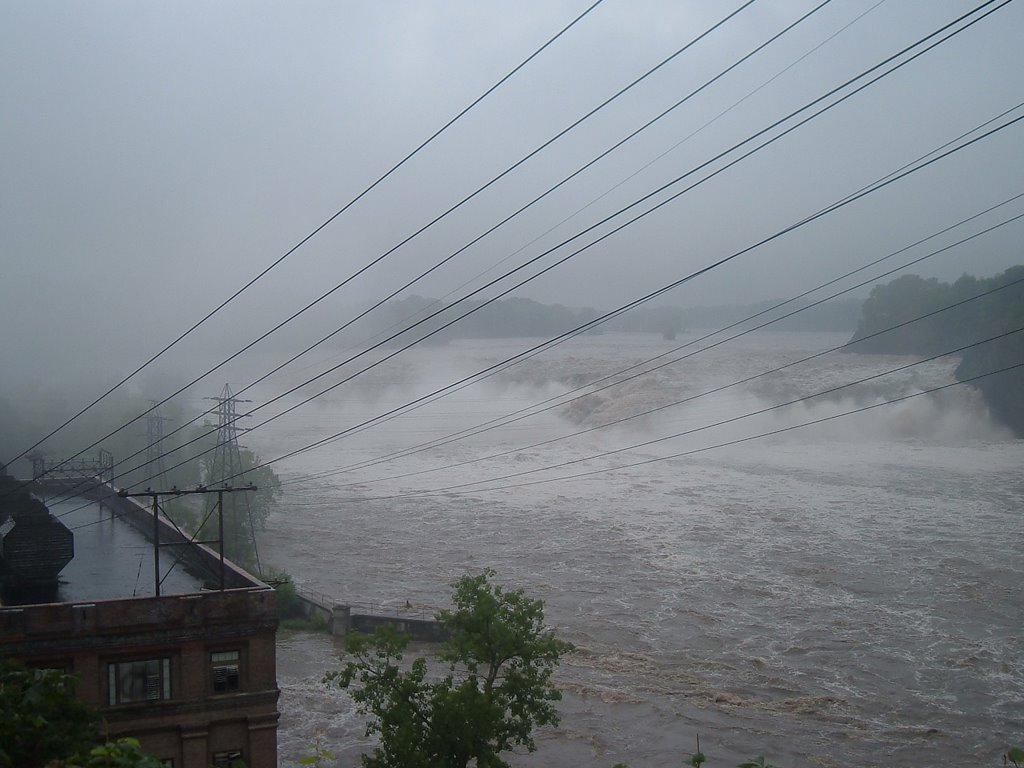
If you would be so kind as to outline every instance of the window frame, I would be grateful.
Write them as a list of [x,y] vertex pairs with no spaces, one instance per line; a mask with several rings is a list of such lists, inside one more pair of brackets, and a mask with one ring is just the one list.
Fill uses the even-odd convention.
[[229,768],[238,761],[244,762],[244,757],[242,749],[231,749],[212,753],[210,763],[213,768]]
[[[229,695],[243,691],[243,666],[244,656],[243,649],[239,647],[229,647],[227,648],[212,648],[207,651],[209,689],[213,695]],[[230,686],[231,675],[230,671],[225,673],[227,682],[222,689],[218,689],[217,685],[218,669],[229,670],[234,667],[234,686]],[[234,659],[226,658],[218,659],[214,657],[227,655],[234,654]]]
[[[173,699],[171,659],[169,655],[107,660],[107,706],[119,706],[142,705]],[[142,697],[136,697],[138,692],[136,689],[140,684],[141,679]],[[155,665],[155,674],[149,670],[149,665]],[[134,668],[142,666],[141,674]],[[148,695],[151,690],[155,691],[156,695]]]

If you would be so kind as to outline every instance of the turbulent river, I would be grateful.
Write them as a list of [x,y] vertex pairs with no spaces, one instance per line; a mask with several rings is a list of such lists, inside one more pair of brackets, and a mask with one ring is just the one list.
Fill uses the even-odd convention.
[[[537,753],[511,758],[521,766],[674,766],[699,743],[715,766],[761,754],[782,766],[998,765],[1007,744],[1024,742],[1024,444],[993,424],[976,392],[960,386],[847,416],[840,414],[950,383],[956,360],[942,359],[777,409],[765,409],[905,365],[913,359],[836,353],[734,386],[728,385],[844,342],[835,334],[753,334],[534,417],[383,463],[366,463],[511,413],[688,343],[640,335],[584,336],[417,411],[276,464],[286,492],[260,543],[263,560],[290,572],[300,585],[348,603],[374,602],[390,610],[428,611],[444,604],[453,578],[493,566],[502,582],[546,601],[548,622],[579,649],[560,666],[563,725],[540,734]],[[265,458],[281,455],[432,391],[529,346],[522,340],[460,342],[403,354],[401,367],[380,368],[243,438]],[[280,633],[281,765],[292,766],[318,736],[350,766],[366,748],[362,720],[342,692],[326,690],[318,681],[339,653],[329,636]],[[566,440],[537,444],[682,400],[687,402]],[[687,346],[659,363],[694,351]]]

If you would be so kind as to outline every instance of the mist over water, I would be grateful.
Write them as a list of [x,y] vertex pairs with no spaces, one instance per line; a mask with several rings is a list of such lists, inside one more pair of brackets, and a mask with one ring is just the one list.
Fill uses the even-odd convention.
[[[454,577],[494,566],[501,581],[546,600],[549,622],[580,648],[558,672],[564,695],[562,729],[541,735],[538,753],[514,762],[542,766],[672,765],[694,749],[696,733],[706,754],[726,764],[761,753],[781,765],[923,765],[964,762],[993,763],[1024,729],[1024,641],[1021,636],[1023,445],[991,421],[978,395],[964,386],[764,438],[625,469],[543,484],[525,483],[687,452],[826,417],[950,382],[956,360],[939,360],[823,397],[633,450],[495,482],[502,490],[462,488],[416,497],[399,495],[525,472],[712,424],[906,364],[909,358],[835,354],[614,427],[543,446],[525,446],[686,398],[844,342],[839,334],[754,334],[543,415],[397,460],[291,484],[260,545],[264,560],[293,574],[298,583],[346,602],[375,602],[394,609],[430,610],[444,604]],[[276,465],[284,481],[366,461],[501,416],[680,345],[651,335],[583,337],[416,412]],[[265,457],[273,457],[344,429],[520,350],[524,344],[511,341],[458,343],[405,356],[401,368],[380,371],[243,439]],[[329,637],[283,634],[280,642],[281,760],[294,762],[318,734],[347,761],[366,748],[362,722],[345,697],[318,684],[337,651]],[[505,451],[504,456],[414,475]]]
[[[860,267],[890,255],[932,279],[991,275],[1020,262],[1021,107],[1024,3],[935,2],[751,3],[598,3],[569,28],[584,2],[398,3],[61,3],[4,3],[0,10],[3,277],[0,281],[0,460],[21,476],[36,445],[56,461],[110,450],[124,485],[149,483],[139,450],[151,424],[168,427],[166,448],[193,439],[226,382],[255,414],[240,423],[243,444],[267,460],[354,427],[344,438],[275,464],[286,494],[261,543],[263,560],[337,600],[430,610],[446,601],[452,578],[488,567],[547,602],[550,621],[581,649],[561,668],[565,720],[523,764],[555,766],[674,765],[700,741],[716,767],[761,753],[780,765],[995,764],[1007,741],[1022,741],[1022,442],[992,423],[979,396],[963,386],[840,419],[830,417],[951,382],[955,360],[943,360],[741,420],[736,418],[907,362],[896,358],[836,355],[665,409],[654,410],[845,340],[817,334],[751,336],[530,418],[419,453],[408,448],[526,407],[670,349],[656,336],[585,336],[395,420],[360,431],[358,424],[538,343],[540,337],[650,294],[670,326],[649,325],[636,305],[618,328],[668,330],[723,318],[861,280]],[[282,763],[291,765],[321,729],[347,765],[364,749],[362,719],[318,682],[335,652],[328,638],[282,637]],[[364,366],[497,294],[507,298],[452,325],[452,335],[532,333],[537,339],[422,344],[363,374]],[[799,314],[789,327],[836,328],[855,321],[862,286]],[[340,362],[428,311],[433,296],[449,309],[359,360]],[[354,380],[273,422],[266,420],[349,375]],[[325,344],[250,389],[246,386],[317,340]],[[544,441],[651,410],[648,415],[560,442]],[[140,413],[181,389],[147,425]],[[340,369],[311,384],[304,381],[332,364]],[[173,448],[168,469],[192,454]],[[356,317],[389,294],[398,300]]]

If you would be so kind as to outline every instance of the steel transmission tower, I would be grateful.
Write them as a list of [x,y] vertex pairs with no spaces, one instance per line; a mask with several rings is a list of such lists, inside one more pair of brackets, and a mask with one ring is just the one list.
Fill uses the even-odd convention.
[[[238,420],[249,415],[238,413],[238,404],[253,402],[235,397],[229,385],[225,384],[219,396],[204,398],[216,402],[215,411],[218,421],[216,446],[207,465],[206,484],[216,487],[223,485],[243,485],[245,470],[238,441],[240,430]],[[261,570],[249,495],[241,493],[241,499],[234,493],[225,500],[225,547],[228,557],[246,562],[255,559],[257,570]],[[211,510],[207,510],[204,519],[208,518]]]
[[147,434],[147,455],[145,472],[151,487],[164,487],[167,483],[163,446],[164,432],[163,423],[171,419],[163,416],[155,400],[152,400],[153,409],[146,418]]

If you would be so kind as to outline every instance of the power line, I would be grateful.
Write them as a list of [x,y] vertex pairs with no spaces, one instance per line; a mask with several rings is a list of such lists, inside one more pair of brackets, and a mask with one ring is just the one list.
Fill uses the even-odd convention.
[[[428,276],[509,222],[618,149],[753,56],[794,28],[832,1],[825,0],[817,6],[752,50],[725,69],[647,122],[524,205],[455,251],[377,301],[354,317],[288,359],[260,378],[243,388],[242,392],[260,383],[285,367],[342,332],[358,321],[424,278]],[[680,49],[674,56],[694,44],[737,13],[736,11]],[[433,314],[423,320],[431,320]],[[384,343],[394,338],[390,336]]]
[[[847,196],[840,201],[822,209],[817,213],[803,219],[750,246],[649,294],[555,338],[473,375],[416,400],[416,403],[450,389],[470,379],[477,378],[498,367],[507,365],[514,360],[520,359],[538,349],[553,345],[637,306],[734,258],[809,223],[862,197],[897,181],[985,138],[1011,125],[1024,118],[1019,117],[965,143],[936,156],[914,168],[906,170],[896,176],[888,175],[885,180],[852,196]],[[438,329],[407,345],[326,389],[257,424],[253,429],[258,428],[288,413],[313,399],[326,393],[356,376],[398,354],[414,344],[436,333],[460,319],[486,305],[486,303],[473,309]],[[369,422],[364,423],[340,432],[268,461],[262,462],[259,467],[266,466],[320,446],[352,432]],[[607,237],[617,231],[668,202],[683,193],[677,194],[602,237]],[[305,383],[291,389],[266,403],[262,407],[309,383]],[[562,262],[558,262],[528,279],[532,279]],[[197,457],[193,457],[178,463],[173,468],[185,464]],[[173,452],[201,438],[196,439],[169,451]],[[390,412],[370,421],[375,421],[392,413]],[[582,249],[590,248],[598,240]],[[563,261],[575,254],[569,254]],[[492,301],[504,294],[498,294]],[[223,478],[228,481],[233,478]]]
[[349,499],[333,499],[334,502],[387,500],[413,498],[463,492],[479,493],[560,481],[629,468],[690,455],[778,434],[903,401],[968,383],[997,374],[1024,367],[1024,361],[989,372],[841,413],[759,434],[661,457],[643,460],[611,468],[604,468],[556,478],[487,488],[466,489],[474,485],[505,480],[565,467],[654,445],[795,405],[923,364],[1019,333],[1024,330],[1023,326],[950,350],[876,374],[808,395],[674,434],[611,450],[547,466],[509,474],[486,480],[473,481],[423,491],[380,496],[373,496]]
[[[401,457],[432,447],[445,444],[461,437],[472,436],[488,430],[494,422],[510,419],[500,426],[529,417],[554,408],[564,406],[573,400],[568,400],[557,402],[568,394],[585,389],[597,383],[611,380],[625,373],[700,342],[743,324],[758,317],[763,316],[787,304],[800,299],[824,287],[834,284],[868,268],[948,232],[953,229],[999,208],[1024,196],[1023,192],[998,204],[979,212],[937,232],[865,265],[848,273],[802,293],[788,300],[779,303],[749,317],[731,324],[721,329],[714,331],[656,357],[603,377],[595,382],[582,385],[567,393],[551,398],[539,404],[541,406],[549,403],[553,403],[539,410],[528,412],[532,409],[522,409],[506,416],[493,419],[483,425],[484,429],[479,429],[474,428],[460,432],[437,441],[399,452],[390,457],[386,457],[369,463],[363,462],[361,469],[382,462],[390,458]],[[1020,214],[1011,218],[966,237],[955,243],[949,245],[918,258],[830,296],[749,329],[743,332],[727,338],[680,358],[666,362],[652,369],[646,370],[629,378],[647,374],[667,365],[673,364],[706,350],[727,342],[803,311],[807,310],[824,302],[893,273],[906,268],[947,250],[956,247],[1005,225],[1021,218],[1024,214]],[[363,430],[374,424],[392,418],[411,409],[408,404],[366,421],[340,434],[342,436]],[[492,372],[485,375],[478,375],[476,379],[468,377],[457,383],[461,383],[463,387],[501,371],[500,364],[487,369]],[[420,403],[412,407],[418,407],[423,404],[423,400],[446,390],[455,385],[448,386],[412,403]],[[611,386],[617,385],[630,379],[621,379],[586,394],[593,394]],[[536,354],[549,348],[539,344],[529,356]],[[337,470],[322,474],[326,476],[340,473],[348,470]],[[311,475],[306,479],[312,479],[320,475]],[[291,484],[292,480],[281,484],[284,485]],[[508,360],[515,360],[517,356]],[[519,361],[527,358],[523,356]],[[472,434],[464,434],[468,432]]]
[[[595,382],[579,386],[569,392],[562,395],[550,398],[539,405],[552,401],[581,390],[600,382],[651,362],[686,347],[700,342],[710,337],[731,329],[760,316],[765,315],[788,304],[805,297],[823,288],[838,282],[897,255],[938,236],[944,234],[957,227],[1018,199],[1024,196],[1023,192],[984,210],[916,242],[860,267],[837,278],[833,279],[789,299],[767,308],[749,317],[731,324],[727,326],[660,355],[652,359],[637,364],[617,373],[605,377]],[[901,171],[910,167],[913,163],[925,158],[951,145],[956,141],[969,135],[979,129],[1010,113],[1024,104],[1022,103],[971,129],[955,139],[950,141],[931,151],[891,173],[884,176],[882,180],[886,179]],[[368,428],[371,424],[389,420],[405,413],[416,409],[434,400],[413,403],[384,415],[356,427],[351,431],[358,432]],[[501,370],[492,370],[486,374],[473,377],[469,380],[465,379],[450,386],[458,388],[446,392],[447,388],[436,391],[425,397],[430,398],[435,395],[439,397],[464,388],[484,379],[497,374]],[[878,279],[900,269],[906,268],[923,260],[973,238],[986,233],[998,227],[1017,219],[1017,216],[1003,222],[952,245],[921,258],[912,261],[902,266],[874,278]],[[520,359],[509,358],[514,361],[512,365],[541,353],[550,347],[544,346],[540,348],[535,347]],[[830,299],[848,292],[862,286],[863,282],[825,299],[815,302],[802,309],[808,309]],[[429,447],[433,443],[428,443],[403,451],[398,452],[392,456],[417,452],[422,448]],[[457,438],[466,432],[478,433],[474,431],[475,427],[452,434],[447,437]],[[581,326],[568,333],[571,337],[586,330],[588,326]],[[775,320],[779,320],[794,315],[794,311]],[[858,192],[868,189],[868,187],[862,187]],[[562,405],[572,401],[566,401],[555,406]],[[505,417],[500,417],[491,421],[498,421]],[[486,426],[492,422],[488,422],[479,426]],[[541,411],[536,411],[539,413],[550,409],[545,408]],[[384,457],[383,461],[392,457]],[[763,324],[757,328],[763,327]]]
[[[825,98],[831,95],[842,88],[858,79],[864,75],[876,69],[882,65],[877,65],[858,76],[850,80],[816,100],[779,121],[778,121],[767,128],[761,131],[744,141],[736,145],[694,169],[691,169],[688,173],[657,189],[648,195],[636,201],[630,205],[605,218],[571,238],[562,242],[557,245],[525,263],[519,267],[506,273],[500,277],[494,280],[477,290],[472,292],[450,306],[454,306],[459,303],[460,303],[490,287],[501,280],[528,266],[543,257],[551,253],[561,247],[567,244],[607,222],[633,207],[645,201],[656,194],[677,183],[681,180],[691,175],[698,170],[700,170],[726,154],[768,131],[793,116],[801,112]],[[552,268],[562,263],[569,258],[573,257],[583,251],[599,242],[614,233],[644,216],[663,205],[673,200],[677,197],[686,192],[691,190],[691,189],[716,175],[732,165],[747,157],[754,152],[762,148],[773,141],[785,135],[792,130],[804,124],[809,120],[825,111],[825,108],[806,120],[804,121],[769,141],[748,153],[737,160],[722,168],[688,188],[682,192],[672,197],[655,207],[618,228],[619,229],[614,230],[598,240],[591,243],[583,249],[574,253],[543,271],[521,282],[512,288],[522,287],[521,286]],[[301,384],[285,393],[283,394],[289,394],[299,388],[307,385],[343,366],[353,361],[366,353],[386,344],[395,339],[404,333],[436,317],[451,307],[447,308],[444,308],[428,315],[405,329],[386,338],[382,341],[359,353],[328,369],[317,376],[307,380]],[[833,104],[826,108],[827,109],[832,107],[861,90],[879,79],[883,76],[889,74],[896,69],[921,55],[935,47],[938,43],[920,52],[910,59],[902,63],[889,72],[862,86],[856,90],[844,97],[840,101]],[[509,290],[490,299],[483,304],[462,315],[453,322],[454,323],[472,313],[501,297],[509,292]],[[938,32],[930,34],[917,43],[905,49],[899,53],[881,63],[883,64],[888,62],[919,44],[923,41],[935,36]],[[346,325],[338,329],[322,339],[320,341],[303,351],[300,355],[303,354],[324,341],[325,341],[336,333],[348,326],[348,323]],[[444,326],[440,329],[438,329],[430,333],[413,343],[414,344],[435,334],[448,326]],[[966,14],[945,27],[941,28],[940,32],[955,23],[970,15],[971,14]],[[944,42],[954,35],[951,35],[938,42],[943,42]],[[977,21],[980,21],[983,16],[966,26],[969,26]],[[412,284],[410,283],[398,290],[402,290]],[[268,374],[268,376],[280,369],[280,367]],[[967,27],[964,28],[954,33],[955,35]],[[374,308],[384,302],[383,301],[375,305]],[[400,352],[408,348],[408,346],[398,351]],[[1012,0],[1005,0],[1004,5]],[[374,366],[378,364],[384,361],[378,361]],[[358,373],[364,372],[370,368],[368,368]],[[293,357],[289,362],[297,358]],[[861,191],[867,190],[864,187]],[[486,234],[494,230],[489,230]],[[280,395],[278,399],[285,395]],[[429,274],[429,270],[428,272],[423,274]],[[990,13],[999,8],[989,12]],[[329,391],[328,389],[323,392]],[[985,14],[986,17],[989,14]],[[934,152],[939,150],[933,150]],[[263,379],[257,380],[262,381]],[[989,4],[986,3],[982,5]],[[468,245],[464,247],[469,247]],[[468,244],[472,245],[473,243]],[[358,316],[362,317],[363,315]],[[452,323],[447,324],[451,325]]]
[[[618,309],[567,333],[546,342],[539,346],[550,346],[562,340],[583,330],[605,321],[611,317],[633,308],[644,302],[664,293],[674,287],[709,271],[715,267],[733,258],[740,253],[743,253],[773,240],[780,236],[821,216],[853,201],[869,193],[869,191],[865,191],[857,196],[846,200],[840,204],[829,207],[813,217],[804,220],[773,235],[746,249],[700,270],[667,286]],[[343,435],[351,433],[355,429],[364,425],[357,425],[357,427],[353,427],[309,444],[301,448],[296,449],[274,459],[264,462],[259,466],[266,466],[301,453],[321,446],[326,443],[334,440]],[[1024,118],[1024,115],[990,132],[984,136],[977,138],[966,144],[929,161],[919,167],[883,182],[870,191],[874,191],[888,185],[901,178],[915,171],[925,167],[950,154],[972,144],[977,141],[995,132],[1015,123]],[[413,402],[416,402],[435,395],[444,390],[447,390],[471,378],[476,378],[498,366],[506,364],[512,360],[520,358],[527,353],[521,353],[509,359],[467,378],[436,391]],[[312,399],[319,396],[336,387],[353,377],[350,376],[344,380],[296,405],[258,424],[254,429],[259,427],[291,411]],[[397,352],[383,359],[385,360],[399,353]],[[539,347],[535,347],[527,352],[531,352]],[[399,352],[407,348],[403,347]],[[446,326],[442,326],[441,331]],[[232,478],[224,478],[228,480]]]
[[[347,378],[337,383],[325,390],[309,398],[284,412],[286,413],[304,404],[314,398],[326,393],[348,381],[355,376],[361,374],[391,358],[412,346],[444,330],[460,320],[481,309],[512,291],[529,282],[563,263],[569,259],[579,254],[628,226],[640,219],[679,197],[701,183],[709,179],[757,151],[785,135],[796,128],[799,127],[823,112],[827,110],[853,95],[879,79],[889,74],[910,61],[935,47],[936,43],[920,52],[910,59],[898,65],[888,72],[881,75],[868,83],[861,86],[857,89],[836,102],[826,107],[800,123],[768,141],[751,151],[711,174],[696,183],[672,196],[632,219],[621,225],[580,249],[559,260],[535,274],[512,287],[489,299],[451,321],[428,333],[422,337],[380,360],[376,362]],[[665,287],[654,293],[623,307],[621,307],[617,310],[588,323],[586,327],[591,327],[596,324],[616,315],[628,310],[665,292],[692,278],[711,270],[744,253],[788,232],[814,220],[827,213],[851,202],[881,187],[898,180],[903,177],[945,157],[954,152],[964,148],[988,136],[997,131],[1009,126],[1023,118],[1017,118],[1017,119],[995,129],[955,149],[940,155],[912,170],[889,177],[882,183],[880,183],[871,188],[862,188],[862,190],[839,201],[828,208],[822,210],[804,220],[799,222],[767,239],[760,242],[748,248],[707,267],[702,270]],[[618,215],[643,202],[659,192],[671,186],[694,172],[690,172],[663,186],[646,196],[606,218],[579,234],[532,259],[519,267],[506,273],[500,277],[490,282],[486,285],[464,297],[458,303],[467,299],[491,286],[514,273],[531,264],[560,247],[568,243],[589,231],[606,222]],[[440,310],[431,314],[409,327],[398,333],[392,335],[388,337],[367,349],[328,369],[317,376],[311,378],[273,399],[267,403],[272,402],[283,397],[288,394],[290,394],[298,389],[307,385],[349,363],[360,357],[368,352],[378,348],[397,338],[406,332],[432,319],[446,310]],[[943,42],[968,27],[964,27],[945,38],[940,43]],[[720,155],[702,166],[697,167],[702,168],[722,155]],[[255,429],[271,420],[269,419],[260,423]],[[805,107],[792,114],[797,114],[807,107]],[[972,24],[981,20],[980,18],[970,23]],[[272,418],[276,418],[285,414],[282,413]],[[822,99],[818,99],[811,103],[816,103]],[[1004,5],[1012,0],[1005,0]],[[764,131],[754,135],[756,136],[761,135]],[[878,67],[877,66],[868,71],[870,72]],[[839,89],[836,89],[828,94],[829,95]],[[932,34],[927,37],[932,37],[935,33]],[[843,85],[849,84],[853,80]],[[779,123],[769,127],[773,127]],[[740,146],[745,142],[741,142]],[[571,330],[569,333],[573,333]],[[890,61],[892,56],[888,61]],[[784,120],[789,118],[784,118]]]
[[197,329],[250,287],[303,246],[425,148],[456,122],[502,85],[574,26],[605,0],[596,0],[551,38],[432,134],[365,189],[236,291],[116,384],[42,438],[13,458],[9,463],[21,458],[59,432],[107,397]]
[[[753,4],[757,0],[747,0],[742,5],[615,93],[486,183],[405,238],[397,244],[291,315],[227,358],[163,399],[161,404],[168,401],[247,351],[299,316],[317,305],[356,278],[458,209],[551,145],[669,63],[712,32]],[[150,409],[80,451],[77,456],[149,413]],[[327,222],[302,241],[304,243],[331,221]],[[46,440],[48,436],[41,439],[36,446]]]
[[[516,288],[536,278],[569,259],[619,231],[677,198],[694,187],[735,164],[750,155],[799,127],[823,112],[829,109],[874,83],[930,50],[971,26],[1005,5],[1012,0],[1005,0],[1002,4],[994,8],[960,28],[955,30],[940,40],[933,43],[923,50],[918,52],[908,59],[895,65],[889,70],[880,74],[873,79],[845,95],[835,102],[822,108],[817,112],[803,120],[799,123],[787,129],[782,133],[765,142],[736,160],[721,168],[692,185],[666,199],[609,232],[575,252],[567,256],[523,281],[517,285],[477,306],[450,322],[403,347],[396,352],[391,354],[353,375],[336,384],[277,415],[260,423],[256,428],[291,411],[312,399],[319,396],[344,383],[353,377],[362,373],[396,355],[413,345],[439,332],[450,325],[480,309]],[[603,322],[611,317],[626,311],[665,292],[726,262],[738,256],[785,234],[790,231],[834,210],[855,200],[890,183],[894,182],[935,162],[988,136],[1016,122],[1014,120],[968,142],[959,147],[944,153],[915,168],[888,179],[883,183],[877,185],[870,189],[865,190],[852,197],[849,197],[822,210],[812,216],[785,229],[727,258],[685,277],[646,296],[641,298],[591,322],[588,327],[598,323]],[[965,14],[915,43],[905,48],[900,52],[886,59],[882,63],[870,68],[863,73],[832,90],[795,112],[754,135],[754,139],[793,116],[820,102],[824,99],[866,75],[878,69],[885,64],[891,62],[904,53],[918,46],[923,42],[935,37],[975,13],[979,9],[991,4],[995,0],[984,3],[973,11]],[[693,170],[671,182],[665,185],[623,209],[619,213],[626,211],[662,191],[670,187],[674,184],[692,174]],[[266,403],[262,407],[294,391],[300,387],[310,383],[356,358],[352,358],[311,379]],[[526,264],[489,283],[485,288],[512,274],[527,265],[535,261],[550,251],[533,259]],[[356,356],[360,356],[384,344],[400,335],[400,333],[394,335]],[[617,213],[603,220],[589,229],[593,229],[618,215]],[[410,330],[417,325],[421,324],[440,313],[435,313],[406,330]],[[730,149],[699,167],[704,167],[730,151]],[[741,146],[751,140],[747,139],[734,147]],[[300,450],[309,450],[317,444],[306,447]],[[289,456],[282,456],[272,461],[278,461]],[[344,433],[340,433],[327,439],[333,439]],[[272,462],[264,462],[263,466]],[[471,296],[481,291],[475,291]],[[504,361],[506,364],[511,361]]]
[[[1017,122],[1023,118],[1016,118],[1016,119],[996,128],[992,129],[986,133],[971,140],[958,147],[949,150],[937,156],[933,157],[915,168],[907,170],[895,176],[890,174],[884,177],[885,180],[852,196],[847,196],[840,201],[824,208],[814,215],[807,217],[793,225],[784,229],[765,239],[716,263],[717,264],[724,263],[742,253],[749,251],[797,228],[805,225],[814,220],[854,201],[868,194],[892,183],[916,171],[928,166],[957,151],[971,145],[1004,128]],[[648,295],[623,306],[618,309],[557,337],[529,350],[526,352],[508,359],[490,368],[447,386],[413,402],[419,402],[427,398],[435,396],[441,392],[452,388],[470,379],[478,377],[500,366],[507,365],[514,360],[521,359],[526,355],[546,346],[551,346],[562,341],[587,329],[607,320],[652,298],[665,292],[671,288],[708,271],[714,268],[715,264],[698,271]],[[467,315],[487,304],[485,304],[471,310],[450,323],[415,341],[357,373],[333,385],[327,389],[310,397],[296,405],[263,421],[252,429],[257,428],[287,413],[317,397],[344,383],[352,378],[396,355],[418,342],[441,330]],[[364,423],[335,434],[329,437],[306,446],[283,456],[261,463],[259,467],[266,466],[270,464],[290,457],[298,453],[313,449],[321,445],[334,440],[364,426],[369,422]],[[641,217],[663,205],[675,197],[683,193],[677,193],[676,195],[661,203],[632,220],[633,221]],[[628,222],[602,237],[606,237],[623,228],[631,222]],[[177,463],[173,468],[180,466],[198,457],[198,456]],[[193,440],[169,452],[173,452],[201,438],[202,437],[198,437]],[[276,400],[300,387],[296,387],[268,402]],[[384,416],[389,416],[393,411],[369,421],[374,421],[378,420]],[[528,279],[533,279],[547,270],[541,272]],[[580,250],[582,250],[593,245],[593,243]],[[231,478],[224,478],[227,480],[233,479]],[[866,86],[861,86],[860,90]],[[204,451],[198,455],[203,455]],[[549,267],[545,269],[550,269],[553,267]],[[492,301],[499,297],[495,297]]]
[[[440,262],[341,326],[290,358],[239,391],[243,393],[252,387],[268,378],[289,364],[336,335],[358,320],[419,280],[428,275],[506,223],[615,150],[692,97],[715,82],[727,73],[827,5],[831,0],[824,1],[744,56],[643,126],[636,130],[532,201],[486,231]],[[700,34],[657,65],[580,118],[568,127],[472,194],[411,235],[376,260],[378,261],[406,243],[414,237],[505,175],[620,96],[699,41],[750,5],[754,0],[748,2]],[[345,284],[343,283],[336,286],[238,351],[166,397],[162,402],[166,402],[248,350],[277,330],[315,305]],[[95,441],[94,445],[112,436],[133,422],[129,422]],[[172,435],[196,422],[206,414],[201,414],[171,433]],[[395,338],[397,334],[370,348],[371,350]],[[263,405],[269,404],[293,391],[291,390]],[[315,377],[299,386],[304,386],[320,377]],[[434,316],[423,319],[424,323]],[[335,367],[346,364],[351,359]],[[326,375],[328,371],[319,375]]]
[[[401,326],[437,306],[445,299],[455,294],[538,242],[615,190],[660,160],[805,59],[886,1],[879,0],[873,6],[860,14],[806,53],[780,71],[683,139],[569,215],[472,278],[468,279],[427,306],[404,317],[370,339],[379,338],[391,330]],[[503,222],[472,241],[457,252],[453,256],[470,247],[497,228],[528,208],[661,119],[735,67],[804,21],[823,7],[822,3],[789,25],[709,81],[667,109],[619,142],[529,203]],[[339,354],[330,357],[327,361],[340,358]],[[300,355],[309,351],[322,342],[318,342]],[[404,285],[399,291],[409,287],[412,283]],[[446,262],[453,257],[449,257],[436,266]],[[312,365],[300,370],[308,370]],[[397,292],[387,297],[392,298]]]
[[[850,273],[716,331],[711,332],[667,352],[615,372],[534,405],[492,419],[482,424],[384,456],[282,482],[282,486],[332,476],[366,468],[446,445],[521,421],[569,404],[680,362],[810,309],[960,245],[1024,217],[1022,213],[950,245],[925,255],[824,298],[763,322],[686,354],[621,378],[625,374],[747,322],[847,277]],[[832,353],[982,298],[1022,282],[1022,278],[876,332],[741,380],[677,401],[599,425],[529,445],[448,465],[370,480],[362,480],[355,484],[398,479],[454,468],[550,444],[616,425],[760,378]],[[602,382],[608,382],[595,389],[589,388]],[[563,399],[577,392],[582,394]]]
[[[565,462],[490,479],[420,491],[386,495],[331,499],[333,503],[358,502],[419,498],[441,495],[449,496],[470,493],[481,493],[546,484],[622,470],[697,454],[777,435],[857,414],[981,380],[996,375],[1024,367],[1024,361],[994,370],[916,392],[797,424],[664,456],[650,458],[612,467],[608,467],[557,477],[491,487],[466,490],[465,487],[487,482],[494,482],[559,468],[640,448],[678,438],[798,404],[954,354],[1024,331],[1023,326],[996,335],[879,373],[795,399],[671,435]],[[94,521],[74,527],[74,531],[103,521]]]
[[[917,167],[821,211],[762,240],[757,243],[720,260],[615,310],[546,342],[540,346],[549,346],[569,336],[581,332],[665,293],[728,262],[735,258],[821,217],[864,196],[925,167],[998,131],[1024,120],[1023,115],[951,151],[932,159]],[[413,345],[443,330],[458,321],[527,282],[554,268],[566,260],[637,220],[633,219],[580,250],[564,258],[490,300],[476,307],[450,322],[377,361],[371,365],[276,415],[261,422],[253,428],[256,429],[322,395],[398,354]],[[347,430],[270,461],[264,462],[262,467],[304,451],[309,450],[350,431]],[[672,199],[671,198],[640,215],[646,215]],[[503,365],[527,353],[522,353],[505,361],[497,365]],[[469,377],[476,378],[491,368]],[[460,381],[443,389],[447,389],[462,382]],[[426,397],[438,394],[439,390]],[[300,388],[295,386],[291,391]]]

